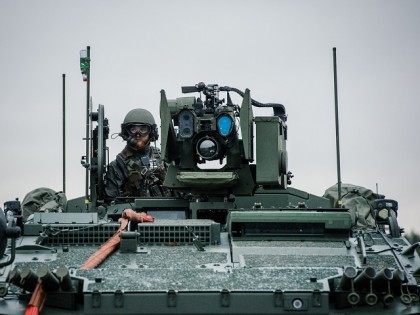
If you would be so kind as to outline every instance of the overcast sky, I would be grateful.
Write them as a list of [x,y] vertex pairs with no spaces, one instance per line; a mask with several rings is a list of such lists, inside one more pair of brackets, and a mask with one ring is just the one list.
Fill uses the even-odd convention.
[[[400,202],[399,221],[406,229],[420,232],[419,199],[420,108],[419,99],[420,73],[420,1],[159,1],[32,1],[0,0],[0,153],[1,175],[0,203],[17,197],[21,198],[32,189],[43,186],[58,190],[62,189],[61,116],[61,74],[67,73],[67,196],[71,198],[84,195],[84,170],[80,164],[80,157],[84,155],[85,111],[85,87],[79,69],[79,50],[90,44],[92,60],[92,93],[94,105],[104,104],[112,133],[118,132],[125,114],[134,107],[146,107],[158,118],[160,89],[165,89],[169,98],[181,97],[180,87],[201,81],[250,89],[253,98],[261,102],[279,102],[285,105],[288,116],[289,139],[288,144],[289,168],[294,174],[293,187],[319,195],[336,181],[332,47],[337,46],[338,58],[342,175],[343,182],[356,184],[375,189],[375,183],[379,183],[379,192]],[[108,141],[111,156],[115,156],[125,145],[120,138]]]

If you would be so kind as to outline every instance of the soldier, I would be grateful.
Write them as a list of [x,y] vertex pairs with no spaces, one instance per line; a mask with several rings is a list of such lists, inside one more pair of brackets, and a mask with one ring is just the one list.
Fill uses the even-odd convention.
[[169,191],[162,186],[165,174],[165,167],[160,158],[160,150],[149,145],[158,139],[158,130],[154,118],[150,112],[144,109],[137,108],[132,110],[127,114],[121,127],[121,131],[120,135],[127,143],[126,147],[117,155],[116,160],[110,163],[105,178],[105,193],[107,201],[116,197],[164,196],[169,194]]

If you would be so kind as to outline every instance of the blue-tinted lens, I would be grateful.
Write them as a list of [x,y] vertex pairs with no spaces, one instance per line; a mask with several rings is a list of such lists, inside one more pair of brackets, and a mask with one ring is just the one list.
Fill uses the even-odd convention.
[[219,133],[223,136],[225,137],[229,135],[231,132],[233,128],[233,121],[230,115],[220,115],[217,121],[217,125]]
[[179,113],[178,119],[179,123],[179,134],[181,138],[189,138],[193,136],[194,132],[194,127],[195,121],[193,113],[189,110],[184,110]]

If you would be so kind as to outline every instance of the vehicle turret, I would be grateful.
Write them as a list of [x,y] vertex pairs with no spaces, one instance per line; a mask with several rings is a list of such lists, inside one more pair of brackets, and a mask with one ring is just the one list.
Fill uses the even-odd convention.
[[[219,194],[252,195],[257,186],[286,189],[290,178],[287,168],[287,152],[286,147],[287,133],[286,116],[284,106],[280,104],[262,104],[252,99],[249,88],[243,92],[235,88],[213,84],[207,85],[201,82],[194,86],[187,86],[182,88],[182,93],[201,93],[205,98],[191,96],[168,100],[165,91],[161,91],[160,109],[162,133],[162,154],[169,165],[165,185],[174,189],[199,194],[204,191],[208,194]],[[253,107],[273,107],[275,116],[254,117]],[[233,104],[230,96],[230,92],[237,92],[242,98],[241,106]],[[208,165],[210,161],[219,161],[219,168],[214,164]],[[227,94],[226,101],[219,96],[223,92]],[[254,138],[254,127],[257,133]],[[252,163],[256,159],[258,163]]]

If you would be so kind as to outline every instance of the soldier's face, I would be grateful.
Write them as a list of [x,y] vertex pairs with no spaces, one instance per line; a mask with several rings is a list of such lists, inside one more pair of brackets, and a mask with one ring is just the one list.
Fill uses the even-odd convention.
[[134,125],[130,127],[128,131],[130,134],[132,138],[135,141],[136,145],[135,145],[137,150],[142,150],[149,144],[150,140],[150,125],[139,124],[138,125]]
[[136,134],[134,137],[134,138],[136,142],[136,147],[138,150],[142,150],[149,144],[150,140],[149,134]]

